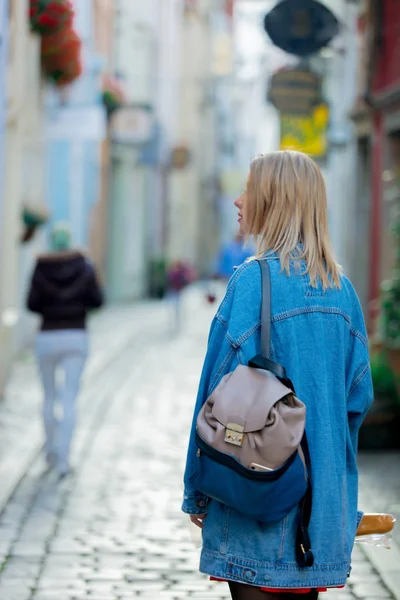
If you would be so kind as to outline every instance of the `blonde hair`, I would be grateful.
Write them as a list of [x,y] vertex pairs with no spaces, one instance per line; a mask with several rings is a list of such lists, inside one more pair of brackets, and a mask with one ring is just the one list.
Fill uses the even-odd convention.
[[278,151],[259,156],[251,162],[244,206],[244,216],[247,236],[254,235],[257,241],[257,258],[268,252],[276,252],[279,256],[282,268],[289,274],[291,261],[299,261],[304,260],[311,285],[316,287],[320,279],[324,289],[331,287],[340,288],[340,280],[341,268],[335,260],[328,229],[327,201],[325,183],[321,172],[317,164],[305,154],[294,151]]

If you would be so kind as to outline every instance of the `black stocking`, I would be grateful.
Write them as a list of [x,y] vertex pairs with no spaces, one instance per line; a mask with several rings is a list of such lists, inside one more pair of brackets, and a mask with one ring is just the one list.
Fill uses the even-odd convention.
[[[232,600],[295,600],[296,595],[288,593],[273,593],[263,592],[260,588],[234,582],[229,582],[229,584]],[[302,595],[301,598],[305,600],[318,600],[318,592],[312,592],[308,594]]]

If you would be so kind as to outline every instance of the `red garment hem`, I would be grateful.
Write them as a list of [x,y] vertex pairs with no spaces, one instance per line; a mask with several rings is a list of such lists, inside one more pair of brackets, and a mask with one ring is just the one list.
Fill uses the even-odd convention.
[[[310,588],[286,588],[282,589],[276,588],[268,588],[260,587],[261,591],[272,593],[279,593],[283,592],[287,593],[298,594],[298,595],[310,593],[313,590]],[[318,593],[323,592],[327,592],[329,588],[323,587],[325,588],[317,588],[316,590]],[[215,581],[226,582],[228,581],[223,579],[212,577],[210,577],[210,580]],[[336,586],[329,589],[341,589],[346,586]]]

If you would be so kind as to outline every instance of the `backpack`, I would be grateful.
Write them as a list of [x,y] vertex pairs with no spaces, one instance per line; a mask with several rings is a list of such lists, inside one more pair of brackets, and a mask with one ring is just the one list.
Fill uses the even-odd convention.
[[314,560],[308,530],[311,513],[312,496],[310,478],[310,458],[305,430],[306,407],[295,395],[293,384],[287,376],[284,367],[270,360],[271,299],[269,266],[267,260],[258,260],[262,277],[261,353],[248,362],[248,366],[240,365],[232,372],[224,376],[203,405],[196,422],[196,437],[198,464],[196,471],[196,489],[247,516],[265,523],[281,521],[297,504],[299,508],[298,528],[296,542],[296,555],[299,566],[304,567],[312,566]]

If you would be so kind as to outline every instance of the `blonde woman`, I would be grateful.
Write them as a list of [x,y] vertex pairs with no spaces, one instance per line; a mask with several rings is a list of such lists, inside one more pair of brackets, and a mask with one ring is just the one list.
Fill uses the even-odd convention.
[[204,495],[195,488],[198,463],[194,432],[197,416],[203,404],[224,376],[259,353],[260,347],[261,276],[258,263],[253,260],[244,263],[231,278],[226,295],[213,321],[191,430],[185,475],[183,511],[189,514],[192,522],[202,528],[203,542],[200,570],[215,579],[228,581],[233,600],[290,599],[301,592],[303,598],[317,598],[319,593],[331,587],[343,587],[350,572],[351,555],[356,529],[362,515],[357,512],[357,491],[358,481],[356,459],[358,430],[373,398],[366,329],[357,295],[335,260],[328,232],[327,204],[324,180],[317,164],[301,152],[283,151],[260,156],[251,163],[246,191],[235,201],[241,234],[257,238],[258,257],[268,261],[271,275],[272,312],[271,359],[284,366],[295,387],[297,395],[307,406],[307,433],[311,459],[311,476],[313,495],[310,533],[314,562],[312,567],[300,568],[296,562],[295,541],[298,512],[297,507],[282,521],[269,525],[255,521]]

